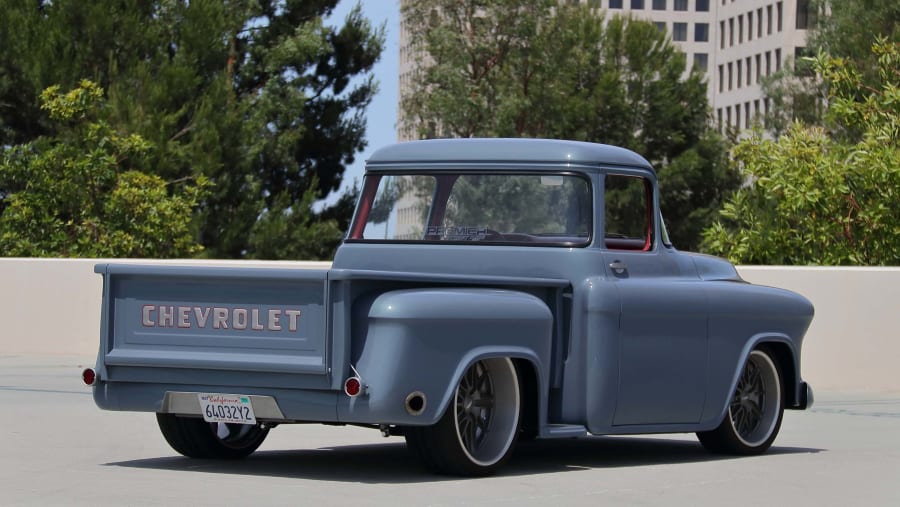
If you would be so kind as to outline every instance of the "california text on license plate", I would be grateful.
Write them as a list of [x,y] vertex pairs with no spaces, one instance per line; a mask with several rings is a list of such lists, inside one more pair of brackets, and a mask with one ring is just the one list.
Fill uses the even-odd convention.
[[251,402],[249,396],[240,395],[218,394],[198,394],[202,414],[205,421],[210,422],[236,423],[239,424],[256,424],[256,420]]

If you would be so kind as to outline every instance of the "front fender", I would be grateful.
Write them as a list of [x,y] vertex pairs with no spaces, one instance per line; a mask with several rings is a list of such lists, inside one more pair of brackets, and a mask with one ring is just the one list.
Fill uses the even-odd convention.
[[[352,335],[352,358],[366,388],[364,394],[356,398],[341,396],[338,403],[338,418],[341,422],[410,425],[431,425],[439,420],[452,398],[456,386],[464,371],[474,362],[488,357],[507,357],[524,359],[532,363],[538,377],[541,413],[545,413],[546,383],[550,363],[553,316],[547,305],[535,296],[519,291],[482,288],[428,288],[391,291],[359,302],[354,307],[354,329]],[[405,402],[409,394],[418,391],[425,395],[425,407],[417,416],[406,411]]]

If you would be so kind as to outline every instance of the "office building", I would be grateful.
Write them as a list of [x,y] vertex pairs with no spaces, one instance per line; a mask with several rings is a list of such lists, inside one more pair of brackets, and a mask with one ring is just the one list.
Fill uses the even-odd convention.
[[[789,61],[803,54],[808,27],[816,21],[807,0],[579,0],[593,8],[604,11],[608,15],[628,15],[653,22],[661,30],[665,30],[686,55],[688,67],[697,67],[706,74],[707,93],[714,121],[722,130],[729,126],[739,132],[752,126],[755,120],[761,120],[770,107],[764,96],[761,86],[762,79],[780,70]],[[411,77],[415,71],[415,56],[410,46],[406,22],[401,20],[400,47],[400,97],[409,89]],[[407,140],[415,137],[414,132],[402,132],[398,126],[398,139]]]

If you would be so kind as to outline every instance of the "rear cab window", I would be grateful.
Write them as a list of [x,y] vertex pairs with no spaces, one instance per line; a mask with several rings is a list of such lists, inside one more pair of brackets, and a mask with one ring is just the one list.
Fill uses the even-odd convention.
[[543,246],[585,246],[590,243],[593,226],[591,182],[587,176],[573,173],[499,172],[460,171],[432,173],[370,174],[366,178],[357,215],[347,241],[538,245]]

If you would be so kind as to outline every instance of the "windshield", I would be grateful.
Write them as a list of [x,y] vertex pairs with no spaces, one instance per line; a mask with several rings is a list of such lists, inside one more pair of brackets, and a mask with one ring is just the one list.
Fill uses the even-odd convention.
[[592,226],[592,201],[589,179],[574,175],[552,174],[473,173],[450,174],[367,175],[359,210],[348,240],[422,242],[445,242],[531,244],[566,246],[581,246],[589,243]]

